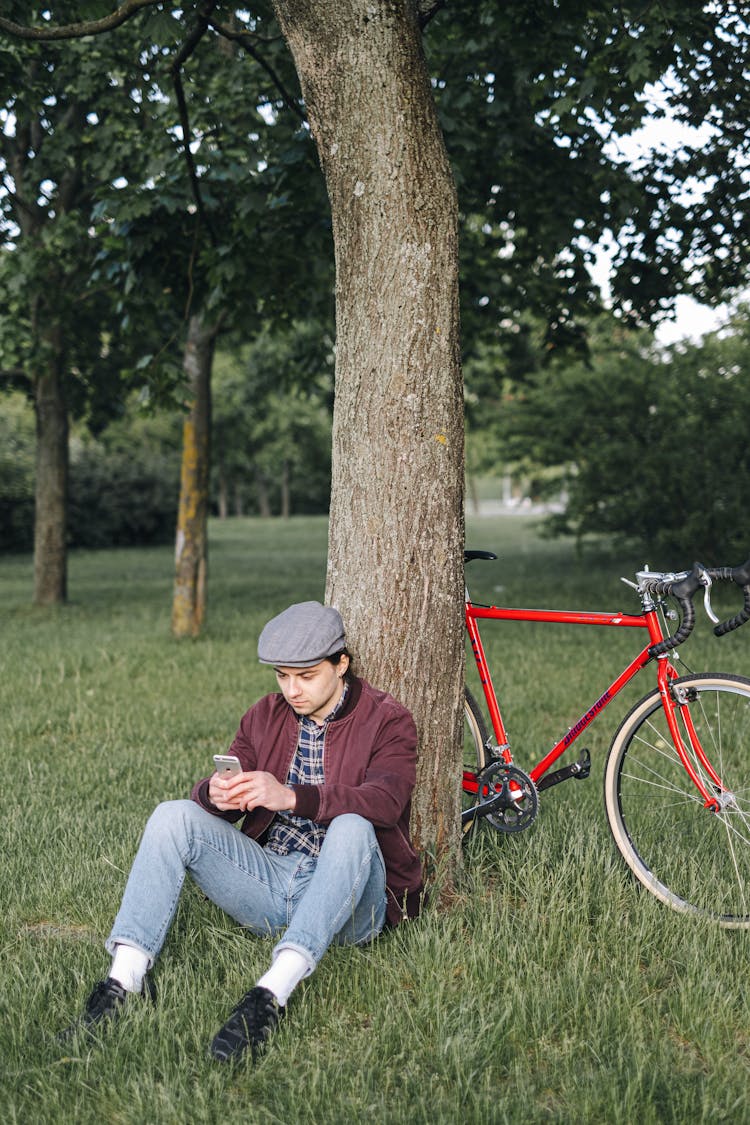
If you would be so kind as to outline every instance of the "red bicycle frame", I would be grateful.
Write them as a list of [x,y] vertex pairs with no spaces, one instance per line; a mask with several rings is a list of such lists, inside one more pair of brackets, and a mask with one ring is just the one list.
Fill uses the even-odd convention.
[[[476,605],[466,596],[466,626],[497,744],[495,750],[508,765],[513,759],[478,627],[478,620],[518,621],[642,628],[648,630],[649,642],[625,669],[529,772],[530,779],[536,784],[594,720],[641,669],[653,659],[649,648],[665,638],[656,609],[646,609],[640,614],[523,609]],[[678,713],[682,714],[691,749],[704,769],[719,788],[723,789],[721,782],[705,756],[688,711],[674,697],[669,685],[678,673],[665,655],[657,657],[657,682],[670,731],[684,767],[703,798],[706,808],[718,809],[717,796],[708,792],[691,761],[678,725]],[[476,778],[465,777],[465,787],[470,792],[476,792]]]

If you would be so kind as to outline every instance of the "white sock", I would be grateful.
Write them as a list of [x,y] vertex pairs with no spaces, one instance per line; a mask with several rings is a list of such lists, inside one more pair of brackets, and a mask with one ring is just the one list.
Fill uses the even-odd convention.
[[109,976],[117,981],[128,991],[139,993],[142,988],[144,978],[148,970],[150,962],[149,956],[139,949],[123,944],[116,944]]
[[284,948],[279,951],[271,967],[258,981],[257,985],[266,988],[272,992],[281,1006],[285,1005],[290,995],[299,982],[312,972],[308,959],[294,949]]

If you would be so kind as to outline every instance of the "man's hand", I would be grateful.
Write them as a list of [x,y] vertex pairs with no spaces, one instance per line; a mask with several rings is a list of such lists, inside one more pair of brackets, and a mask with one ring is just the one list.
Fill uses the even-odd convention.
[[260,771],[238,773],[228,778],[222,778],[216,773],[210,778],[208,792],[211,802],[221,811],[239,810],[250,811],[257,807],[262,807],[272,811],[293,811],[296,804],[296,795],[294,790],[281,784],[271,773]]

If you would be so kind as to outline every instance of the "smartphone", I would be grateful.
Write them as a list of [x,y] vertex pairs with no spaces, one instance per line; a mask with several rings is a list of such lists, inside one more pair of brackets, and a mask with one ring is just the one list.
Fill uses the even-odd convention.
[[216,771],[221,777],[227,777],[241,772],[241,765],[239,760],[236,756],[230,755],[214,755],[213,759]]

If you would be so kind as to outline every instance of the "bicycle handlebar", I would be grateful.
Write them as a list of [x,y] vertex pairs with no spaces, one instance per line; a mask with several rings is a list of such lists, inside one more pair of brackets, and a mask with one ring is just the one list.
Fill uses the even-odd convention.
[[[651,594],[674,597],[680,606],[681,614],[680,624],[675,633],[655,644],[648,650],[652,656],[661,655],[681,645],[690,635],[695,625],[695,610],[692,599],[701,587],[705,591],[707,613],[716,621],[709,604],[708,591],[713,581],[731,580],[743,590],[743,608],[737,614],[715,625],[714,634],[719,637],[738,628],[750,619],[750,558],[738,567],[707,568],[696,561],[690,571],[673,573],[642,571],[637,574],[637,584],[625,579],[628,585],[635,587],[642,596]],[[464,562],[480,559],[492,560],[498,558],[492,551],[464,551]]]
[[[716,572],[715,577],[730,579],[742,588],[743,594],[743,607],[741,611],[732,617],[716,625],[714,629],[715,636],[721,636],[738,628],[750,619],[750,559],[739,567],[733,568],[719,568]],[[714,572],[709,571],[709,577],[714,577]]]
[[727,579],[740,586],[743,592],[743,607],[741,611],[715,626],[714,634],[718,637],[738,628],[750,619],[750,559],[738,567],[708,568],[697,562],[690,571],[675,575],[654,574],[652,579],[647,572],[640,572],[638,587],[641,592],[674,597],[680,606],[681,622],[675,633],[650,648],[651,656],[658,656],[682,644],[691,633],[695,623],[695,611],[692,600],[695,593],[702,587],[707,590],[713,581]]

